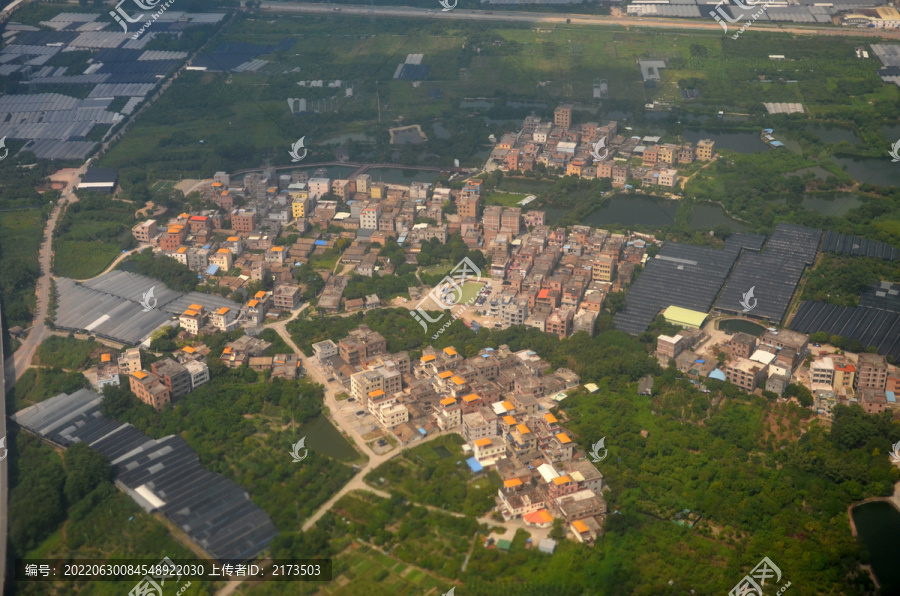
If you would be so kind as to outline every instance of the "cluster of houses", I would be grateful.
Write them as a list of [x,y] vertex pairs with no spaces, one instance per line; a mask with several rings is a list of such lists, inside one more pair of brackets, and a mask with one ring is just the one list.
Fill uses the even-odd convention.
[[491,258],[491,277],[502,281],[501,289],[483,307],[485,315],[493,318],[495,327],[505,328],[514,325],[526,325],[564,338],[582,330],[593,335],[596,320],[609,293],[620,291],[631,282],[635,266],[645,261],[647,240],[636,236],[627,236],[585,226],[552,229],[548,226],[536,226],[513,241],[511,232],[501,231],[484,247],[483,252]]
[[487,169],[498,168],[509,171],[532,171],[537,163],[579,178],[611,178],[613,186],[622,187],[635,178],[645,185],[673,187],[678,184],[677,166],[691,164],[696,160],[707,161],[714,157],[714,141],[706,139],[694,144],[659,144],[660,137],[624,137],[619,134],[617,122],[611,121],[602,127],[598,122],[587,122],[575,125],[572,120],[573,106],[561,105],[555,109],[553,122],[543,122],[539,116],[530,116],[525,119],[521,132],[504,134],[488,158]]
[[578,447],[550,410],[581,379],[569,369],[550,370],[550,365],[530,350],[511,352],[507,346],[483,349],[476,355],[466,359],[453,346],[442,349],[427,347],[420,358],[412,362],[406,352],[388,353],[384,336],[363,325],[338,342],[328,340],[313,344],[314,355],[334,377],[348,388],[349,397],[404,443],[436,431],[457,430],[464,438],[469,467],[475,472],[495,468],[505,483],[497,494],[497,510],[506,520],[521,518],[526,524],[546,528],[558,517],[566,521],[577,540],[590,541],[599,533],[606,510],[602,475]]
[[100,363],[97,368],[97,385],[100,390],[106,386],[121,386],[122,377],[127,377],[130,390],[143,402],[160,410],[182,398],[195,389],[210,380],[210,372],[205,360],[208,349],[185,347],[177,353],[174,358],[164,358],[151,363],[148,371],[143,368],[140,350],[136,348],[129,349],[120,354],[105,350],[100,356]]
[[[208,346],[201,344],[183,346],[173,353],[172,357],[155,361],[145,368],[142,363],[140,348],[132,348],[118,355],[110,351],[102,352],[97,370],[97,387],[101,390],[106,386],[121,386],[124,377],[128,379],[130,390],[143,402],[159,410],[176,403],[194,389],[210,380],[210,372],[206,360],[210,352]],[[270,371],[272,378],[295,380],[304,374],[300,357],[295,354],[283,354],[265,355],[272,344],[250,335],[245,335],[225,345],[220,358],[225,367],[234,368],[246,365],[258,372]]]
[[770,391],[781,397],[790,383],[804,384],[812,393],[818,413],[828,418],[835,403],[851,404],[858,403],[868,414],[891,410],[900,413],[900,405],[896,400],[896,393],[900,387],[900,375],[896,367],[889,365],[884,356],[868,353],[854,354],[848,353],[838,354],[823,350],[816,356],[810,352],[808,335],[785,329],[768,329],[758,337],[742,332],[735,333],[726,342],[715,345],[705,345],[702,354],[692,350],[707,338],[700,329],[685,328],[674,336],[660,335],[657,340],[657,358],[663,367],[673,360],[677,368],[694,379],[709,378],[730,382],[751,393],[758,389]]

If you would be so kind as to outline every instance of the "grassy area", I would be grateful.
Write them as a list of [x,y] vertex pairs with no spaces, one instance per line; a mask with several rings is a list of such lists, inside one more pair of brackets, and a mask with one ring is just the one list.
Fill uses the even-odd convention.
[[117,246],[98,241],[91,242],[71,241],[62,240],[55,243],[54,271],[57,275],[77,279],[87,279],[95,276],[102,272],[121,252]]
[[135,224],[134,212],[135,206],[127,202],[115,201],[106,195],[89,194],[69,206],[59,225],[54,250],[54,271],[57,275],[77,279],[85,279],[98,275],[124,250],[132,248],[137,244],[131,233],[131,227]]
[[6,321],[9,326],[27,325],[35,304],[34,292],[36,279],[39,275],[39,251],[44,223],[41,209],[24,209],[15,211],[0,212],[0,296]]
[[[378,467],[366,476],[366,481],[378,488],[400,494],[414,502],[480,517],[494,506],[493,498],[501,483],[495,472],[473,480],[471,472],[464,462],[466,458],[461,449],[463,439],[457,435],[446,435],[410,450]],[[441,447],[450,451],[450,457],[443,456]]]
[[514,193],[493,191],[489,191],[483,195],[484,205],[499,205],[507,207],[517,207],[519,202],[526,198],[529,195],[525,193]]
[[10,398],[7,402],[7,413],[13,413],[21,409],[62,393],[70,393],[89,386],[87,379],[79,372],[66,372],[56,368],[30,368],[23,373],[9,394]]
[[34,364],[55,367],[70,370],[79,370],[90,365],[93,352],[103,346],[92,338],[88,340],[83,340],[72,337],[52,335],[44,339],[38,348]]

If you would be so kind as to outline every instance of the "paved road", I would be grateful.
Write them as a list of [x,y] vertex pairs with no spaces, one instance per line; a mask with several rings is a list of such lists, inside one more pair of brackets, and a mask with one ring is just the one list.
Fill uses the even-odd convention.
[[[338,14],[359,15],[372,15],[384,17],[424,18],[442,20],[466,20],[496,22],[516,22],[624,27],[659,28],[674,30],[701,30],[723,33],[721,26],[716,22],[709,20],[672,19],[656,18],[600,16],[595,15],[534,13],[502,10],[495,14],[480,10],[453,10],[445,13],[437,9],[427,9],[408,7],[379,7],[342,5]],[[900,38],[900,30],[879,30],[842,27],[796,26],[785,27],[761,24],[758,20],[752,27],[752,31],[783,32],[802,35],[822,35],[860,37]],[[283,2],[275,3],[263,2],[261,9],[269,12],[324,13],[334,14],[334,5]]]

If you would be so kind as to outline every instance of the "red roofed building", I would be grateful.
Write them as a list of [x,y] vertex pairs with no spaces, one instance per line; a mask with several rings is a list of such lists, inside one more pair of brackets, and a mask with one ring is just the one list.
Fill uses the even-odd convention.
[[196,215],[190,217],[189,220],[190,229],[192,234],[203,234],[212,229],[212,222],[209,217]]

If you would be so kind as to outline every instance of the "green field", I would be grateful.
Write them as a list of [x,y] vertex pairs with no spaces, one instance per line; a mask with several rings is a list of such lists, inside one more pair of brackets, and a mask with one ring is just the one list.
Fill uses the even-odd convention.
[[63,216],[57,230],[57,236],[53,246],[55,251],[53,269],[56,275],[77,279],[87,279],[100,274],[122,251],[136,246],[136,242],[131,233],[131,227],[135,224],[134,205],[128,202],[112,200],[109,196],[89,195],[70,205]]
[[40,209],[25,209],[16,211],[0,212],[0,296],[5,317],[9,326],[27,326],[35,303],[34,290],[39,271],[38,257],[44,223]]
[[[629,113],[638,124],[670,126],[675,134],[695,117],[713,117],[719,109],[751,116],[741,125],[755,130],[765,121],[783,122],[804,121],[809,117],[764,117],[763,101],[803,102],[809,114],[852,126],[865,141],[857,152],[884,141],[880,123],[900,119],[898,88],[879,81],[877,60],[856,60],[854,39],[773,34],[743,36],[736,41],[705,31],[685,34],[635,28],[629,30],[553,25],[539,28],[523,25],[379,19],[374,25],[367,18],[281,15],[277,20],[235,20],[223,33],[223,41],[276,44],[287,38],[295,40],[289,51],[263,57],[273,63],[264,73],[185,73],[102,160],[105,166],[130,168],[140,162],[149,179],[186,175],[208,177],[217,169],[238,169],[270,159],[274,165],[288,163],[287,146],[303,135],[312,160],[333,159],[333,149],[319,144],[337,135],[364,132],[376,142],[350,144],[351,159],[364,148],[375,152],[375,159],[398,159],[402,162],[448,164],[455,157],[475,166],[481,160],[473,157],[491,132],[498,135],[515,127],[512,123],[533,111],[547,119],[559,102],[577,101],[576,121],[609,119],[611,111]],[[297,87],[298,79],[340,79],[354,86],[354,98],[341,98],[338,111],[294,117],[284,104],[287,97],[304,97],[309,101],[331,97],[335,90]],[[430,141],[392,157],[386,130],[400,117],[404,124],[421,124]],[[407,53],[423,53],[431,72],[419,86],[391,79],[397,65]],[[643,58],[668,60],[658,88],[644,88],[636,61]],[[661,119],[644,117],[643,105],[654,100],[671,102],[677,111]],[[599,78],[608,81],[609,95],[600,107],[591,107],[592,83]],[[431,122],[440,119],[452,134],[448,140],[434,136]],[[702,97],[689,101],[681,100],[680,88],[700,88]],[[466,117],[476,112],[493,120],[487,128]],[[485,97],[489,102],[478,107],[460,107],[461,101]],[[773,52],[788,56],[783,62],[768,59]],[[506,101],[531,102],[527,107],[507,105]],[[282,74],[299,67],[301,74]]]
[[491,191],[484,194],[484,205],[499,205],[507,207],[517,207],[519,202],[526,198],[529,194],[521,193],[516,193]]

